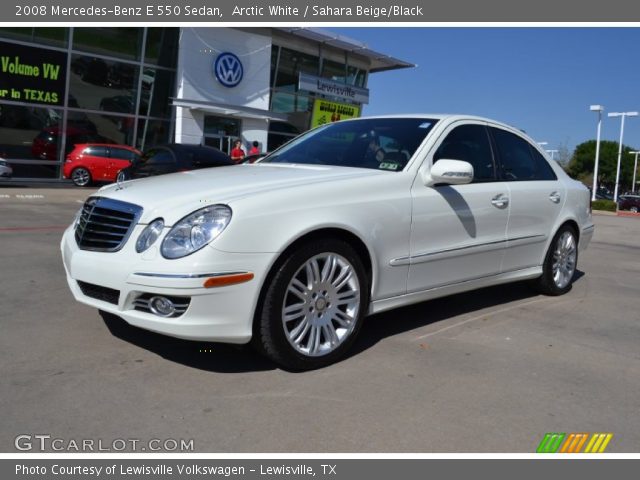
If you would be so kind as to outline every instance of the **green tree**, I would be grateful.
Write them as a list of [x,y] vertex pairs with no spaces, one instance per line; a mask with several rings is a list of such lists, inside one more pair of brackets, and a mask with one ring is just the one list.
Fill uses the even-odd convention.
[[[590,186],[592,183],[595,158],[596,144],[596,140],[590,140],[577,146],[566,169],[571,176]],[[607,187],[612,190],[615,186],[618,151],[618,142],[604,140],[600,144],[600,153],[598,173],[598,185]],[[628,153],[634,149],[623,144],[621,164],[620,183],[619,191],[623,192],[631,189],[633,173],[633,156]]]

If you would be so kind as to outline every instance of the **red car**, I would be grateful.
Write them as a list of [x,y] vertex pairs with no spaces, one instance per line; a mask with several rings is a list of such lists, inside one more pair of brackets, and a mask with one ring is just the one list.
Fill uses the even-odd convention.
[[112,182],[116,180],[117,173],[121,170],[130,166],[133,161],[137,161],[142,155],[140,151],[130,146],[110,144],[77,144],[73,150],[66,158],[63,170],[64,178],[69,178],[78,186],[86,186],[93,182],[103,181]]

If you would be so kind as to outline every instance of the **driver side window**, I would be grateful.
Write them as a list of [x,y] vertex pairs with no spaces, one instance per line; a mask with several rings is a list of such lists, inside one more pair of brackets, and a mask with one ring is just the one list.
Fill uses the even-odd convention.
[[489,137],[485,126],[471,124],[457,127],[452,130],[442,142],[433,157],[433,164],[442,159],[460,160],[470,163],[474,169],[474,174],[473,183],[496,181],[495,169]]

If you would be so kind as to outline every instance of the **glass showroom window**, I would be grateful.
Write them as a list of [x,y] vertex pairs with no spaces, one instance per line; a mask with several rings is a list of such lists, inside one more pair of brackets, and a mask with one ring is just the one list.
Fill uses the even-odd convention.
[[171,68],[175,68],[178,48],[179,28],[147,28],[146,50],[144,59],[146,63]]
[[74,50],[101,55],[110,56],[132,60],[139,60],[144,30],[142,28],[120,27],[89,27],[85,28],[74,28],[73,45]]
[[174,97],[175,72],[167,70],[156,69],[145,67],[142,73],[140,115],[144,115],[165,118],[169,118],[172,112],[170,97]]
[[165,121],[152,119],[139,119],[137,134],[138,137],[135,145],[138,149],[143,151],[153,146],[169,143],[169,139],[171,135],[171,124],[169,121]]
[[120,113],[134,113],[135,109],[136,95],[139,68],[132,64],[112,61],[90,56],[80,55],[72,55],[71,67],[69,106],[93,110],[102,110]]
[[69,30],[65,28],[53,27],[23,28],[25,27],[2,27],[0,30],[0,37],[38,44],[65,48],[68,43],[68,34]]

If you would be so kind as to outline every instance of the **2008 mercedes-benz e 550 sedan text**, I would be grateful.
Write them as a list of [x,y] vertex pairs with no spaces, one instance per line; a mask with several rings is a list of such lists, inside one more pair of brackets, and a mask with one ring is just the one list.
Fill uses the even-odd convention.
[[529,280],[544,294],[559,295],[569,291],[577,266],[578,252],[587,246],[593,234],[589,192],[583,185],[569,178],[555,162],[548,160],[538,145],[517,129],[486,119],[456,115],[416,115],[357,119],[324,125],[298,137],[257,163],[180,173],[104,187],[88,199],[64,235],[61,248],[69,286],[77,300],[120,316],[132,325],[179,338],[236,343],[253,343],[275,362],[290,369],[310,369],[326,365],[342,357],[354,341],[366,315],[454,293],[519,280]]

